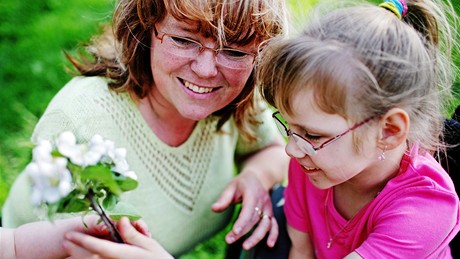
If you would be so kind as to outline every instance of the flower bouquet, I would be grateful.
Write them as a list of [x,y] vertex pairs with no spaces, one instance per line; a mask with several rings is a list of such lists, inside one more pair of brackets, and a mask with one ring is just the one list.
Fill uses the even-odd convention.
[[[54,142],[48,141],[41,141],[34,148],[32,152],[32,161],[26,166],[25,171],[28,175],[32,183],[31,201],[33,205],[45,212],[48,219],[52,220],[56,213],[68,213],[79,212],[88,213],[94,210],[106,225],[115,241],[123,243],[119,233],[105,212],[115,207],[122,193],[137,188],[137,175],[130,170],[126,158],[126,148],[116,148],[113,141],[105,140],[99,135],[93,136],[89,142],[84,144],[78,144],[76,138],[72,132],[66,131],[60,134]],[[117,217],[111,216],[114,220],[122,216],[128,216],[132,221],[141,218],[135,214],[118,214]]]

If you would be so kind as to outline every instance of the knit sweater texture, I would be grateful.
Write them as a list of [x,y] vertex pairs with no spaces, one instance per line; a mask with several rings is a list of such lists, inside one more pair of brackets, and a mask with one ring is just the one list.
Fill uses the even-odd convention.
[[[116,209],[123,210],[133,207],[148,225],[153,237],[174,256],[179,256],[224,228],[228,224],[233,212],[232,207],[221,214],[212,212],[211,207],[226,186],[235,177],[235,157],[251,153],[267,146],[276,134],[276,128],[271,121],[269,108],[264,110],[259,119],[262,123],[256,130],[259,141],[251,145],[245,144],[240,137],[233,118],[226,122],[220,131],[216,131],[217,120],[212,116],[199,122],[186,142],[177,147],[168,146],[159,139],[148,126],[130,95],[126,93],[119,93],[109,90],[106,79],[98,77],[77,77],[72,80],[54,97],[36,126],[32,138],[35,143],[42,139],[53,139],[62,131],[69,130],[75,133],[80,142],[87,142],[95,133],[114,141],[116,147],[123,147],[127,149],[127,160],[131,169],[138,175],[139,185],[135,190],[123,194],[121,201]],[[16,227],[25,223],[45,219],[37,216],[30,202],[30,184],[26,175],[22,172],[13,185],[3,208],[3,227]],[[60,215],[65,218],[70,215]]]

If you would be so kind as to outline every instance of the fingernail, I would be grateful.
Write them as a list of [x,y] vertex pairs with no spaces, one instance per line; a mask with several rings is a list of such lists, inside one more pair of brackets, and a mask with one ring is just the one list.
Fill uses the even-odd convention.
[[245,250],[248,250],[252,248],[253,244],[250,242],[248,242],[243,245],[243,246]]
[[233,236],[228,236],[227,239],[228,244],[229,243],[233,243],[235,241],[235,237]]

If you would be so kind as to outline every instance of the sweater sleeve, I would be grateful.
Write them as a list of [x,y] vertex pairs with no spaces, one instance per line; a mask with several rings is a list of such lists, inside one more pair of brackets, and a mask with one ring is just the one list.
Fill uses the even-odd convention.
[[[46,219],[39,216],[36,210],[33,206],[30,199],[31,191],[31,184],[29,178],[25,172],[21,172],[11,187],[9,191],[8,197],[2,209],[2,224],[7,227],[16,227],[26,223]],[[71,123],[62,112],[56,111],[52,111],[42,117],[33,134],[32,141],[35,143],[43,139],[51,139],[64,130],[73,130]]]
[[272,111],[264,104],[261,104],[264,110],[257,119],[261,124],[254,128],[255,133],[258,138],[257,142],[249,144],[242,139],[240,134],[238,138],[236,150],[237,155],[243,155],[249,154],[264,148],[270,144],[274,139],[277,133],[279,134],[271,116]]
[[[82,112],[86,109],[90,109],[93,107],[83,107],[77,102],[81,99],[76,91],[87,85],[91,86],[104,83],[101,79],[93,78],[86,79],[85,81],[80,78],[76,78],[71,81],[63,88],[59,92],[53,99],[48,106],[44,114],[40,119],[35,128],[32,137],[32,142],[37,143],[41,140],[50,140],[55,138],[61,132],[67,130],[74,132],[80,140],[84,141],[90,138],[89,134],[84,127],[86,121],[85,116],[88,113]],[[31,190],[31,184],[27,175],[23,172],[21,172],[11,187],[8,196],[2,209],[2,224],[6,227],[15,227],[33,221],[44,220],[47,219],[37,215],[37,211],[32,205],[30,200]],[[70,215],[59,214],[59,217],[65,218]]]

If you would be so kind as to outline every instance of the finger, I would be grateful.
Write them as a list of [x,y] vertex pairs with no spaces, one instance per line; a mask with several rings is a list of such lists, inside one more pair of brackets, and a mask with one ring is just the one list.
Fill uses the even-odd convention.
[[272,247],[274,247],[275,244],[279,235],[279,227],[277,221],[275,217],[271,217],[270,219],[271,223],[271,227],[268,238],[267,239],[267,246]]
[[234,242],[250,231],[260,219],[260,213],[261,209],[257,206],[243,205],[240,213],[231,231],[227,235],[225,239],[230,244]]
[[68,258],[78,259],[79,258],[91,258],[89,257],[93,254],[84,249],[83,249],[75,244],[67,240],[64,240],[63,242],[63,246],[64,248],[70,256]]
[[126,243],[134,245],[143,248],[147,249],[152,245],[152,241],[153,241],[150,237],[146,236],[138,231],[137,230],[131,223],[127,217],[124,217],[120,220],[119,225],[119,230],[121,235]]
[[235,200],[236,192],[236,186],[235,182],[232,182],[226,187],[220,196],[214,204],[212,204],[211,209],[216,212],[220,212],[224,210]]
[[116,243],[109,241],[101,239],[96,238],[88,235],[77,232],[70,232],[65,235],[65,239],[63,242],[63,246],[66,251],[74,258],[100,258],[97,254],[103,254],[108,257],[111,257],[115,258],[115,255],[111,255],[111,251],[116,251]]
[[92,235],[99,236],[105,236],[110,235],[109,229],[108,229],[106,225],[101,223],[99,216],[95,215],[88,214],[81,218],[77,218],[69,219],[70,220],[75,220],[80,221],[79,227],[74,230],[76,231]]
[[138,220],[138,221],[131,222],[131,223],[136,230],[148,237],[151,237],[151,234],[146,223],[142,220]]
[[272,221],[270,216],[264,214],[261,219],[258,225],[254,230],[252,234],[247,238],[243,244],[243,248],[247,250],[248,250],[258,243],[266,236],[267,232],[271,230]]

